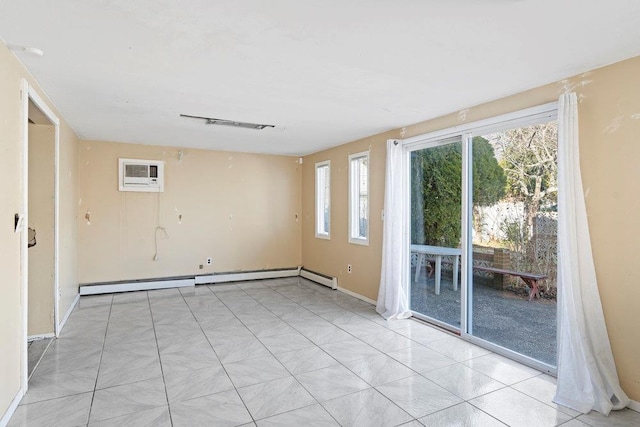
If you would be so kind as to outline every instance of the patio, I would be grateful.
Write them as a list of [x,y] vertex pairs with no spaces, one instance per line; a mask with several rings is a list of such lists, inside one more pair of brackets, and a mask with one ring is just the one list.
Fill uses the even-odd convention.
[[[516,294],[510,291],[499,290],[490,286],[491,279],[474,274],[473,307],[473,335],[480,338],[515,351],[553,366],[556,366],[556,300],[536,299],[529,302],[525,296]],[[423,273],[417,283],[412,282],[411,293],[411,310],[424,314],[458,328],[460,327],[460,304],[461,292],[459,286],[457,291],[453,291],[451,272],[443,269],[440,290],[440,295],[435,295],[435,277],[427,278]]]

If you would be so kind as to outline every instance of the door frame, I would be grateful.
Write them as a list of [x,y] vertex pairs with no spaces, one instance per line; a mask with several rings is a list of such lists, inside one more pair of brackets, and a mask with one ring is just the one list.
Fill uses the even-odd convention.
[[30,100],[47,117],[54,127],[54,275],[53,279],[54,285],[54,330],[53,334],[56,338],[59,334],[60,319],[59,314],[59,197],[59,169],[60,121],[56,114],[52,111],[35,89],[26,79],[22,79],[22,89],[21,93],[22,107],[22,173],[23,196],[22,205],[22,230],[20,242],[21,264],[21,299],[23,311],[23,325],[22,388],[25,393],[28,387],[28,249],[28,222],[29,214],[28,209],[29,181],[28,177],[29,155],[29,134],[28,130],[29,120],[28,106]]
[[[467,214],[472,204],[472,175],[470,167],[472,163],[472,140],[474,136],[479,136],[512,127],[526,126],[544,121],[557,119],[558,101],[544,104],[489,118],[419,135],[399,141],[403,148],[403,188],[404,212],[410,212],[410,158],[411,152],[422,149],[437,146],[439,141],[455,138],[462,138],[462,193],[461,222],[462,230],[461,237],[463,249],[461,259],[461,323],[459,331],[460,338],[521,363],[555,376],[558,368],[472,335],[470,329],[472,318],[471,313],[472,297],[469,293],[469,273],[472,267],[472,244],[468,244],[471,236],[471,215]],[[406,214],[403,220],[403,247],[406,264],[405,268],[410,272],[410,217]],[[425,315],[412,312],[416,317],[454,333],[451,326]],[[411,274],[404,274],[403,278],[409,304],[411,300]]]
[[[461,241],[465,241],[465,223],[464,218],[466,183],[466,156],[467,147],[465,134],[457,134],[431,137],[432,134],[424,134],[422,138],[403,146],[404,166],[403,176],[404,206],[404,212],[411,213],[411,154],[417,151],[445,146],[454,143],[460,143],[462,150],[462,160],[461,193],[462,209],[461,207],[462,223]],[[413,317],[428,322],[456,335],[461,336],[465,318],[464,312],[461,313],[461,326],[458,328],[443,321],[411,310]],[[411,253],[410,249],[411,231],[411,222],[408,217],[403,219],[404,238],[403,247],[405,253],[403,259],[407,260],[406,270],[410,272],[411,268]],[[466,273],[465,265],[465,253],[462,253],[460,261],[461,299],[461,307],[465,306],[466,291],[463,278]],[[413,274],[408,274],[406,288],[408,293],[407,300],[411,308],[411,290]]]

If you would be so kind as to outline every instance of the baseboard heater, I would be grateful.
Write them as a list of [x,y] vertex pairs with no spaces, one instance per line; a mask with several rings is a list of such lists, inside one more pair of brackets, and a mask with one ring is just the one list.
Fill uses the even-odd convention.
[[195,278],[192,276],[175,277],[150,279],[133,280],[131,281],[106,282],[85,284],[80,284],[80,295],[92,295],[124,292],[173,288],[195,286]]
[[295,277],[299,276],[300,267],[293,267],[295,268],[276,269],[264,270],[248,271],[226,272],[195,276],[195,284],[210,284],[232,282],[254,280],[279,278],[290,277]]
[[249,271],[227,272],[203,275],[150,279],[82,284],[80,286],[80,295],[91,295],[171,288],[186,287],[202,284],[210,284],[291,277],[302,277],[334,289],[338,289],[337,278],[299,267],[291,268],[264,270]]
[[210,284],[263,279],[291,277],[297,277],[299,276],[329,287],[336,290],[338,287],[336,278],[309,270],[302,267],[297,268],[285,269],[265,270],[242,272],[238,272],[218,273],[209,275],[195,276],[196,284]]
[[300,271],[299,275],[304,278],[329,287],[334,290],[338,289],[337,278],[326,275],[309,270],[302,267]]

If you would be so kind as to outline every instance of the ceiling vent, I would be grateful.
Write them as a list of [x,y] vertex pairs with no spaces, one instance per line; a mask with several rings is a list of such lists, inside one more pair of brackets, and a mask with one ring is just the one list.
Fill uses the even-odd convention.
[[204,120],[206,125],[218,125],[236,127],[242,128],[251,129],[261,130],[268,127],[274,128],[274,125],[252,123],[235,121],[231,120],[222,119],[205,117],[188,115],[184,114],[180,114],[181,118],[182,117]]

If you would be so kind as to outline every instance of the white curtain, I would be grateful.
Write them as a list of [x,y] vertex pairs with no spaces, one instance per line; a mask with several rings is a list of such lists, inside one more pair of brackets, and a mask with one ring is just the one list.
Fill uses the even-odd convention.
[[558,127],[558,160],[559,180],[558,202],[559,226],[558,239],[559,261],[558,277],[559,287],[558,312],[559,322],[557,391],[554,402],[584,413],[594,410],[606,415],[613,409],[621,409],[631,403],[620,386],[607,332],[596,280],[580,171],[578,132],[577,101],[575,93],[561,95],[559,102]]
[[402,181],[403,148],[394,140],[387,140],[387,152],[385,182],[383,237],[381,277],[376,309],[385,319],[403,319],[411,316],[408,301],[408,295],[404,278],[406,265],[404,257],[403,236],[404,207]]

